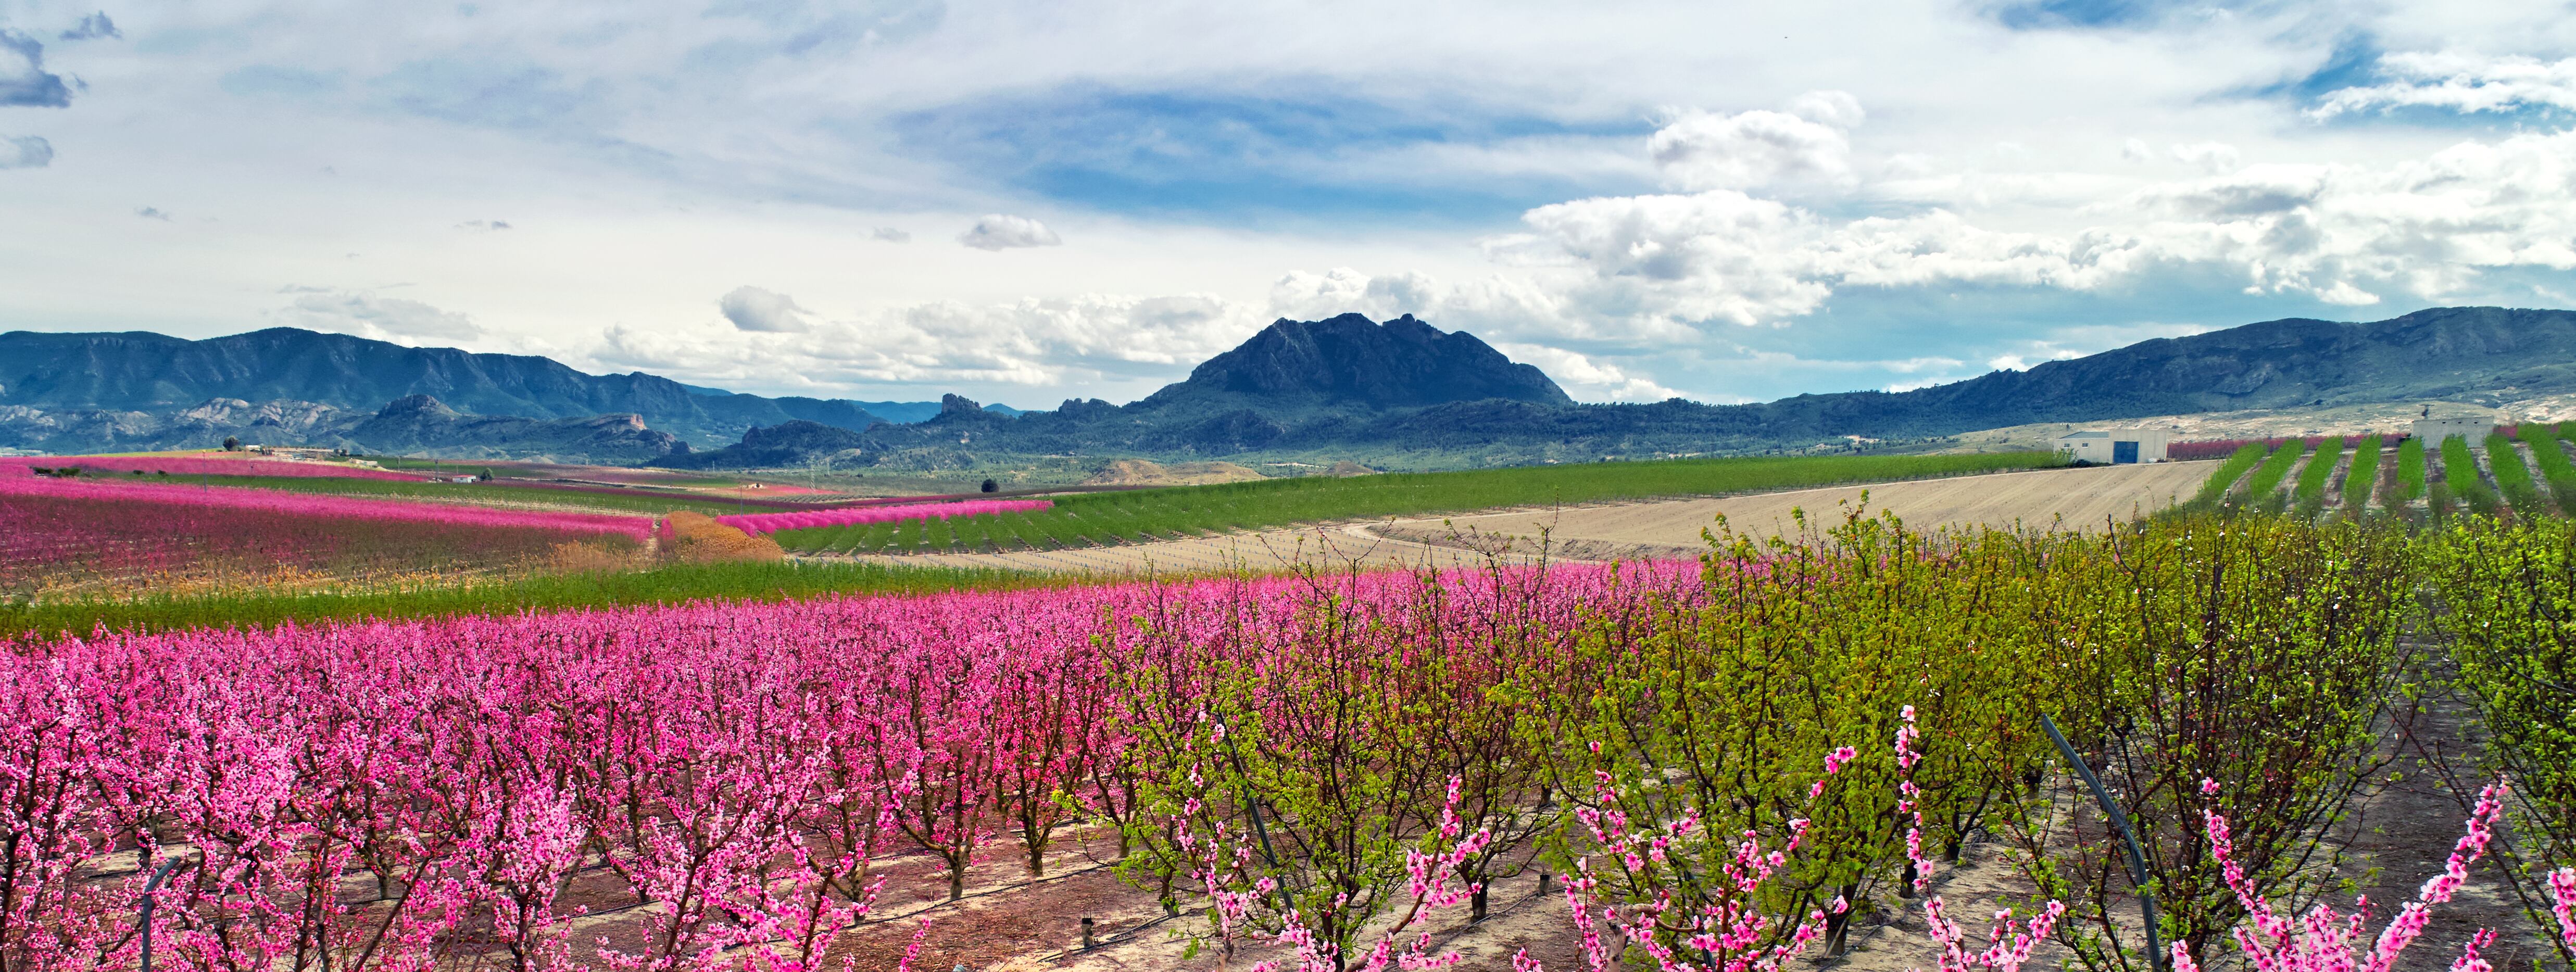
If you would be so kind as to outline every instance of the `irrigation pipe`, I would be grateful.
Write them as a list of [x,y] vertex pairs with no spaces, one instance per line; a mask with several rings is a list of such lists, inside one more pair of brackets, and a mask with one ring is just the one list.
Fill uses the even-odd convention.
[[2111,798],[2104,786],[2050,718],[2044,712],[2040,717],[2044,729],[2077,774],[2088,786],[2099,804],[2119,831],[2134,889],[2138,892],[2145,929],[2146,946],[2152,969],[2156,972],[2165,972],[2165,959],[2160,941],[2159,925],[2154,894],[2149,886],[2140,847],[2128,817]]
[[142,899],[139,905],[140,947],[140,972],[152,972],[152,927],[151,918],[156,902],[154,895],[165,879],[177,870],[194,864],[199,858],[173,858],[160,866],[148,881],[142,892]]

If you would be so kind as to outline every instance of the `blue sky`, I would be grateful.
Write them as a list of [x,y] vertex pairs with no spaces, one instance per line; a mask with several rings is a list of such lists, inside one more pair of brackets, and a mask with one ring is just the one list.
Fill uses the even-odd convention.
[[221,334],[281,325],[555,357],[594,371],[641,369],[744,391],[909,399],[950,391],[1024,407],[1141,396],[1278,317],[1412,313],[1544,367],[1580,399],[1741,401],[1862,388],[1910,388],[2171,335],[2287,316],[2370,321],[2434,305],[2570,306],[2576,286],[2576,23],[2567,4],[2294,4],[2068,0],[1835,4],[723,2],[428,4],[0,0],[0,328]]

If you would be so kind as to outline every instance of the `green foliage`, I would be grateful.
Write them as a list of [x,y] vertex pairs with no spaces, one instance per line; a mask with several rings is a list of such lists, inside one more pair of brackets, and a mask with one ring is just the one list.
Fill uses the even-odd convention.
[[2500,502],[2494,491],[2485,484],[2468,441],[2463,437],[2450,437],[2440,444],[2443,469],[2443,481],[2452,497],[2467,504],[2472,512],[2490,516],[2500,511]]
[[2559,429],[2541,423],[2526,423],[2519,427],[2520,438],[2529,446],[2541,477],[2547,481],[2561,511],[2576,517],[2576,465],[2571,463],[2561,443],[2562,435]]
[[2250,442],[2241,446],[2220,465],[2204,483],[2193,503],[2202,506],[2213,505],[2222,499],[2245,474],[2263,460],[2265,449],[2261,443]]
[[2421,439],[2409,437],[2399,444],[2395,495],[2383,501],[2383,505],[2393,510],[2426,494],[2427,464]]
[[[2072,538],[2031,541],[1991,532],[1961,546],[1907,531],[1894,518],[1864,519],[1854,510],[1834,530],[1793,541],[1724,535],[1707,570],[1705,603],[1674,603],[1653,614],[1596,616],[1581,632],[1576,662],[1534,693],[1558,700],[1540,741],[1568,804],[1644,822],[1696,818],[1707,838],[1675,843],[1664,862],[1598,861],[1592,871],[1615,902],[1676,901],[1690,915],[1727,901],[1735,890],[1727,873],[1739,834],[1760,833],[1769,847],[1786,841],[1794,820],[1810,821],[1797,854],[1758,905],[1773,916],[1805,916],[1842,897],[1864,912],[1905,878],[1904,827],[1896,813],[1896,763],[1886,745],[1905,706],[1915,705],[1927,735],[1942,740],[1917,770],[1933,844],[1955,859],[1963,837],[2012,796],[2043,754],[2031,716],[2050,698],[2083,697],[2082,645],[2064,649],[2063,668],[2043,660],[2048,645],[2027,623],[2032,597],[2052,586],[2028,572]],[[1554,843],[1554,865],[1563,870],[1588,852],[1589,833],[1568,830]],[[1829,753],[1843,745],[1859,752],[1811,801]],[[1856,913],[1829,920],[1828,949],[1834,948]]]
[[[2505,775],[2512,781],[2512,823],[2497,847],[2521,903],[2542,929],[2550,928],[2536,879],[2543,870],[2576,865],[2576,522],[2533,516],[2508,524],[2485,518],[2458,518],[2424,542],[2429,573],[2445,611],[2435,617],[2450,638],[2462,693],[2476,708],[2486,737],[2481,776]],[[2562,962],[2576,964],[2576,950],[2555,942]]]
[[405,619],[710,600],[774,601],[836,594],[929,593],[959,589],[989,589],[1069,583],[1061,579],[998,570],[783,562],[731,562],[711,564],[672,564],[641,572],[547,574],[473,585],[297,594],[191,595],[0,604],[0,639],[86,634],[96,629],[158,631],[195,627],[262,628],[281,624],[369,618]]
[[2525,516],[2539,516],[2547,513],[2532,474],[2522,458],[2513,438],[2501,433],[2491,433],[2486,440],[2486,449],[2497,488],[2516,513]]
[[2346,441],[2340,436],[2331,436],[2321,442],[2297,478],[2294,493],[2298,508],[2303,516],[2313,518],[2322,511],[2326,485],[2340,462]]
[[716,515],[769,511],[768,507],[752,508],[715,499],[638,490],[631,494],[564,489],[500,480],[477,483],[428,483],[352,478],[194,475],[167,476],[165,482],[199,484],[221,488],[253,488],[333,495],[419,499],[499,505],[544,504],[548,506],[616,513],[663,514],[682,510]]
[[[2411,615],[2412,555],[2403,531],[2384,520],[2322,524],[2284,517],[2185,517],[2162,521],[2135,535],[2107,537],[2089,556],[2060,559],[2074,597],[2058,620],[2041,619],[2040,638],[2061,624],[2101,652],[2106,688],[2058,696],[2078,717],[2065,720],[2070,739],[2101,772],[2140,834],[2168,936],[2204,958],[2244,916],[2200,836],[2204,810],[2236,820],[2236,858],[2270,898],[2294,899],[2321,889],[2333,849],[2318,839],[2383,763],[2377,740],[2397,716],[2400,635]],[[2077,910],[2092,933],[2077,944],[2078,959],[2094,969],[2143,967],[2142,958],[2115,952],[2105,903],[2126,879],[2095,819],[2066,815],[2057,803],[2026,800],[2002,827],[2027,855],[2029,875],[2048,896],[2093,902]]]
[[2246,492],[2249,503],[2263,505],[2271,502],[2283,481],[2304,452],[2304,446],[2296,442],[2287,442],[2273,452],[2247,479]]
[[[1071,495],[1056,500],[1052,509],[1006,516],[1020,542],[1039,549],[1127,543],[1336,520],[1414,515],[1509,506],[1734,493],[2055,467],[2065,462],[2058,454],[2033,452],[1960,455],[1746,458],[1574,464],[1431,473],[1277,479],[1228,484]],[[777,532],[778,541],[793,552],[830,549],[840,527]]]
[[2379,475],[2379,466],[2383,441],[2378,435],[2364,435],[2354,450],[2342,491],[2342,508],[2346,519],[2357,519],[2364,514]]

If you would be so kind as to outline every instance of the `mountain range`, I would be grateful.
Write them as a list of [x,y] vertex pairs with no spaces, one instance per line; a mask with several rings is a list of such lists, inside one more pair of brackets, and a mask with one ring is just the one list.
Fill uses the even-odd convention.
[[[1814,394],[1750,405],[1710,405],[1675,399],[1649,404],[1572,404],[1551,381],[1463,333],[1442,334],[1407,316],[1378,326],[1355,314],[1316,322],[1278,321],[1241,346],[1201,365],[1188,379],[1124,407],[1089,399],[1006,420],[955,407],[926,422],[867,429],[835,461],[915,467],[967,466],[1011,455],[1137,455],[1161,459],[1304,460],[1351,458],[1384,468],[1429,468],[1682,454],[1724,454],[1807,447],[1847,437],[1903,442],[2036,422],[2094,422],[2162,415],[2425,399],[2487,401],[2576,390],[2576,312],[2475,307],[2430,309],[2371,324],[2280,319],[2186,337],[2150,340],[2111,351],[1912,391]],[[727,462],[721,452],[674,460],[703,465]]]
[[1355,459],[1382,467],[1429,468],[1675,454],[1725,454],[1811,446],[1844,437],[1905,441],[2033,422],[2088,422],[2184,413],[2416,400],[2494,400],[2576,390],[2576,311],[2474,307],[2431,309],[2368,324],[2292,318],[2163,340],[1912,391],[1815,394],[1750,405],[1577,403],[1535,366],[1515,362],[1466,332],[1445,332],[1408,315],[1381,323],[1353,313],[1318,321],[1280,320],[1151,396],[1125,405],[1075,398],[1050,411],[1008,414],[950,394],[937,405],[737,395],[644,374],[590,376],[544,358],[413,348],[284,328],[195,342],[151,334],[0,334],[0,445],[73,451],[188,443],[233,427],[256,430],[267,441],[330,439],[383,451],[547,455],[706,468],[810,464],[928,470],[999,466],[1036,455],[1301,461]]
[[[250,443],[335,445],[390,452],[419,451],[460,458],[541,455],[573,461],[628,462],[734,442],[752,428],[802,419],[856,431],[883,422],[917,421],[937,414],[938,404],[759,396],[688,385],[645,373],[590,375],[543,357],[422,348],[290,328],[271,329],[196,341],[154,333],[0,333],[0,446],[61,452],[210,447],[231,436]],[[458,425],[434,413],[558,424],[503,427],[484,421]],[[396,417],[376,413],[411,396],[431,396],[438,409],[400,408]],[[613,432],[628,423],[672,440]]]

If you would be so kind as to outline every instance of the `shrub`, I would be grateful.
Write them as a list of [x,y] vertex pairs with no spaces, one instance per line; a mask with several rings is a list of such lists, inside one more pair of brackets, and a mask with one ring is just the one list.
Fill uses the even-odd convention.
[[777,561],[785,559],[785,553],[776,541],[766,536],[753,536],[704,514],[681,511],[668,515],[661,535],[667,546],[664,556],[682,563],[712,563],[742,561]]
[[2363,515],[2380,474],[2380,459],[2384,439],[2375,434],[2363,437],[2355,449],[2343,486],[2341,503],[2345,518],[2357,518]]

